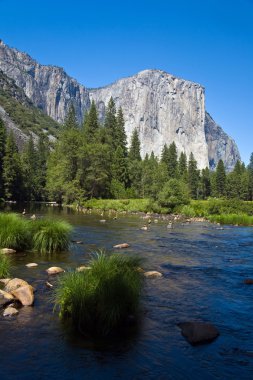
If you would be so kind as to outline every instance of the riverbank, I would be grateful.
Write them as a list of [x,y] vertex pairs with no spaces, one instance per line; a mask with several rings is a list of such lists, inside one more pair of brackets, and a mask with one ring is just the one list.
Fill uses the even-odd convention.
[[171,214],[168,209],[164,208],[158,207],[156,203],[150,199],[92,199],[82,203],[82,205],[73,204],[71,207],[77,210],[85,213],[93,210],[102,211],[101,214],[105,212],[114,213],[144,213],[156,217],[162,216],[168,219],[174,219],[175,214],[180,220],[189,219],[193,221],[202,221],[207,220],[215,223],[248,226],[253,226],[253,202],[234,200],[220,199],[198,200],[193,200],[187,205],[185,205],[175,208]]

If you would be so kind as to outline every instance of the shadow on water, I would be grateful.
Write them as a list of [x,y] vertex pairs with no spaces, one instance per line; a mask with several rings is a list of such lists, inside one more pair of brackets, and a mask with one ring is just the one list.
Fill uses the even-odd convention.
[[[116,221],[107,212],[103,217],[107,223],[100,223],[100,214],[85,215],[76,213],[72,210],[34,205],[18,205],[16,210],[21,212],[26,208],[28,218],[35,213],[37,217],[49,216],[64,218],[74,225],[72,241],[82,241],[82,244],[71,243],[70,251],[49,257],[27,252],[13,256],[13,276],[25,279],[36,288],[34,307],[21,308],[18,316],[12,319],[4,318],[0,313],[0,367],[1,379],[81,379],[193,379],[249,379],[253,377],[253,337],[252,294],[253,288],[244,284],[244,278],[253,278],[253,228],[247,228],[226,226],[222,230],[208,223],[183,225],[178,224],[168,231],[166,221],[152,224],[149,231],[140,231],[143,221],[138,215],[132,216],[119,215]],[[112,252],[114,244],[129,242],[130,248],[118,252],[122,254],[134,254],[143,259],[143,269],[148,270],[157,270],[163,273],[163,278],[145,280],[145,286],[142,300],[143,316],[139,328],[123,338],[118,336],[106,342],[81,336],[59,321],[57,313],[53,313],[52,291],[44,284],[48,281],[55,285],[57,278],[47,275],[46,270],[49,266],[60,266],[66,269],[73,269],[88,262],[92,251],[102,248]],[[181,335],[177,323],[191,320],[209,321],[219,328],[220,337],[211,344],[195,347],[190,346]],[[38,262],[38,267],[29,269],[24,265],[30,262]]]

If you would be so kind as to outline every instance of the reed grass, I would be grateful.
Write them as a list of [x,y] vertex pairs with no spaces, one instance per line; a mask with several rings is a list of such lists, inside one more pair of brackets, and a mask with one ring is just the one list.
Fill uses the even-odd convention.
[[10,273],[11,265],[11,259],[6,255],[0,252],[0,278],[5,278],[9,277]]
[[0,248],[10,248],[18,250],[23,250],[31,248],[31,236],[30,221],[27,220],[21,217],[16,214],[10,213],[0,213]]
[[142,286],[142,277],[138,270],[140,260],[129,256],[113,254],[109,256],[103,253],[97,253],[89,263],[90,269],[83,272],[69,272],[63,275],[59,280],[55,296],[55,304],[59,309],[60,313],[60,317],[64,319],[70,317],[73,324],[80,332],[89,335],[107,336],[107,335],[123,326],[129,316],[136,316],[139,305],[139,299]]
[[253,224],[253,216],[250,216],[246,214],[224,214],[220,215],[212,215],[208,216],[208,219],[212,222],[214,222],[222,224],[241,225],[244,226],[252,226]]
[[67,250],[69,245],[70,239],[70,233],[72,229],[71,225],[64,221],[60,220],[48,219],[47,218],[43,219],[34,221],[32,228],[33,232],[32,243],[33,250],[34,250],[42,254],[59,252]]

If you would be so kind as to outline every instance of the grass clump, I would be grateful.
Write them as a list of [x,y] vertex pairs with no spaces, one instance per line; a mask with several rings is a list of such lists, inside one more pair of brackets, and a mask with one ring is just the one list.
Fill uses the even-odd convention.
[[60,311],[60,317],[64,319],[69,317],[76,328],[81,332],[88,335],[97,336],[106,336],[112,332],[117,331],[124,326],[129,316],[136,316],[139,305],[139,299],[142,286],[142,277],[138,269],[141,260],[127,256],[114,254],[109,256],[99,252],[89,263],[90,269],[83,272],[70,272],[63,275],[59,280],[56,292],[55,303]]
[[33,229],[32,246],[34,250],[42,254],[49,253],[53,253],[67,250],[69,245],[70,239],[71,225],[67,222],[60,220],[48,219],[43,219],[34,221]]
[[10,248],[18,250],[24,250],[30,248],[31,240],[31,233],[30,226],[30,222],[21,217],[16,214],[10,213],[6,214],[4,213],[0,213],[0,248]]
[[252,226],[253,224],[253,216],[252,216],[245,214],[223,214],[221,215],[211,215],[207,218],[212,222],[214,222],[222,224],[240,225],[245,226]]
[[7,278],[10,274],[11,261],[9,257],[4,254],[0,252],[0,278]]

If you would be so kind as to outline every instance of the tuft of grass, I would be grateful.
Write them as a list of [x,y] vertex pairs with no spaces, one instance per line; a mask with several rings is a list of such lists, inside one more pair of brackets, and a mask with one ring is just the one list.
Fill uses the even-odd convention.
[[0,252],[0,278],[5,278],[9,277],[10,274],[11,262],[10,258],[4,254]]
[[5,214],[7,213],[0,213],[0,248],[10,248],[18,250],[24,250],[30,248],[31,240],[30,222],[21,217],[16,214],[11,213]]
[[70,233],[72,229],[71,225],[67,222],[60,220],[48,219],[44,219],[33,221],[34,224],[32,228],[33,232],[32,243],[33,250],[34,250],[42,254],[49,253],[53,253],[67,250],[70,242]]
[[142,277],[138,269],[141,260],[129,256],[114,254],[109,256],[103,253],[97,253],[89,263],[90,269],[83,272],[69,272],[65,274],[59,279],[55,295],[55,304],[59,309],[61,319],[70,318],[74,326],[82,333],[89,335],[107,336],[107,335],[123,326],[129,316],[136,316],[139,305],[139,299],[142,286]]
[[223,214],[221,215],[211,215],[207,218],[212,222],[216,222],[222,224],[240,225],[245,226],[252,226],[253,224],[253,216],[250,216],[246,214]]

